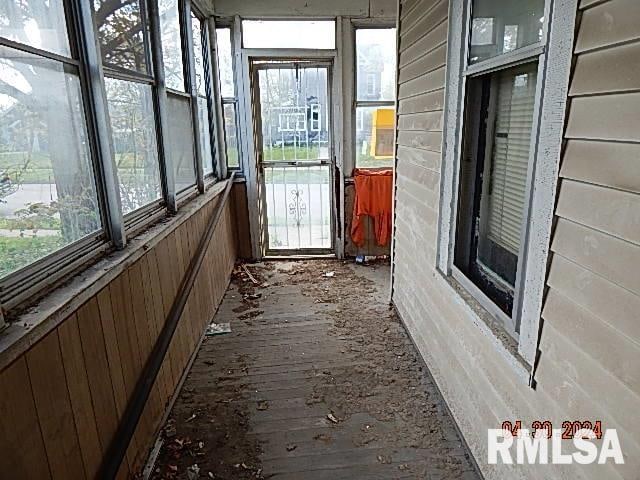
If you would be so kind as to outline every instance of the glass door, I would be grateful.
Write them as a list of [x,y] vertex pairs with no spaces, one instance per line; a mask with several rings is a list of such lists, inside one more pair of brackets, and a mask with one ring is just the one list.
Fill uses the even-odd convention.
[[263,215],[262,228],[263,248],[268,255],[289,254],[314,254],[331,253],[333,246],[333,191],[332,187],[333,159],[332,134],[331,130],[330,65],[316,61],[266,61],[255,63],[254,88],[259,91],[259,108],[253,108],[260,114],[256,133],[261,136],[256,143],[262,150],[258,152],[259,186]]

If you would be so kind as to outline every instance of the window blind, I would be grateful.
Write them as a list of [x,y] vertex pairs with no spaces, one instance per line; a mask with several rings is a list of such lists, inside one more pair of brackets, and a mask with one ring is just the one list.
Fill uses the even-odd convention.
[[489,206],[488,207],[488,237],[494,242],[515,255],[519,252],[525,202],[525,196],[535,98],[537,64],[528,64],[520,69],[502,72],[498,78],[497,100],[493,144]]

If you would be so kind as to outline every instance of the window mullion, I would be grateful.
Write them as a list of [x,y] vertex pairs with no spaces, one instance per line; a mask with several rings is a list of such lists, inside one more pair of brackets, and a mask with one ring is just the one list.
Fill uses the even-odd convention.
[[184,60],[188,90],[191,100],[192,125],[194,138],[195,142],[194,146],[197,187],[200,193],[204,193],[204,174],[202,161],[202,157],[198,110],[198,98],[194,51],[193,36],[191,21],[191,0],[182,0],[180,15],[182,27],[181,30],[184,55]]
[[545,49],[543,43],[540,43],[521,48],[486,60],[466,67],[463,75],[468,76],[489,73],[523,63],[529,62],[544,53]]
[[77,14],[78,23],[76,27],[81,69],[85,80],[87,99],[90,105],[90,115],[92,136],[99,165],[100,176],[97,180],[101,183],[106,213],[107,229],[111,240],[117,248],[123,248],[126,244],[125,226],[119,191],[119,185],[109,119],[102,61],[99,52],[97,33],[95,28],[90,4],[79,0],[72,0],[73,9]]
[[177,212],[176,186],[174,170],[168,147],[169,142],[167,128],[168,123],[167,118],[167,90],[166,86],[164,64],[161,41],[161,36],[159,10],[158,4],[154,1],[149,1],[148,6],[149,18],[151,27],[150,32],[151,38],[153,67],[155,76],[155,83],[156,121],[161,171],[163,178],[163,185],[165,198],[169,212],[173,213]]
[[244,172],[245,164],[245,155],[249,142],[244,136],[247,130],[241,121],[241,110],[245,106],[240,104],[245,102],[243,97],[249,94],[245,90],[242,57],[242,23],[239,16],[235,16],[233,20],[233,25],[231,28],[231,47],[234,85],[235,97],[237,101],[235,104],[234,113],[236,121],[236,137],[238,161],[238,168]]
[[210,101],[214,108],[215,115],[216,147],[217,152],[216,159],[217,166],[216,170],[220,179],[227,178],[227,153],[226,138],[224,128],[224,116],[223,107],[224,99],[222,98],[221,85],[219,74],[218,48],[215,17],[210,17],[207,21],[207,25],[209,46],[208,48],[210,72],[210,78],[209,85],[211,89]]
[[371,101],[361,100],[355,102],[355,107],[384,107],[389,106],[394,107],[395,105],[395,101]]
[[[215,100],[215,88],[211,41],[210,30],[210,23],[206,17],[197,17],[201,30],[202,55],[204,76],[203,80],[205,87],[206,115],[207,123],[206,128],[209,133],[209,141],[208,146],[211,150],[211,168],[213,169],[212,176],[219,178],[226,178],[226,170],[222,176],[219,165],[220,157],[218,124],[217,111]],[[198,93],[199,97],[202,94]]]
[[46,58],[68,65],[79,66],[79,60],[72,58],[32,46],[27,44],[18,42],[4,37],[0,37],[0,46],[10,47],[11,48],[19,51]]

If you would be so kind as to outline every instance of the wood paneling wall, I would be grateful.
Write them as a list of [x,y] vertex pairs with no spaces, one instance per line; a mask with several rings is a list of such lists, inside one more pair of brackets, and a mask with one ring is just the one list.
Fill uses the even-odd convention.
[[[394,302],[421,353],[425,359],[486,478],[623,479],[637,478],[640,467],[640,418],[636,413],[640,404],[640,274],[640,76],[640,3],[636,0],[583,0],[575,47],[575,66],[571,80],[570,99],[551,258],[543,316],[540,360],[536,374],[537,385],[534,391],[501,351],[494,336],[487,333],[472,310],[436,268],[437,227],[445,76],[442,47],[446,40],[447,0],[400,0],[400,71],[397,161]],[[487,428],[498,428],[502,421],[519,419],[527,426],[534,420],[551,420],[556,427],[564,420],[601,420],[606,428],[617,428],[626,464],[517,466],[487,464]]]
[[[199,209],[71,315],[30,349],[0,373],[0,477],[10,479],[95,479],[103,457],[111,441],[140,374],[167,316],[181,280],[221,196],[217,196]],[[130,478],[141,469],[159,429],[162,418],[187,364],[225,292],[236,257],[231,203],[227,202],[163,365],[119,473],[119,478]]]
[[250,229],[249,220],[248,205],[246,184],[244,181],[234,183],[231,194],[232,198],[233,213],[235,221],[234,224],[238,258],[243,259],[252,259],[252,250]]

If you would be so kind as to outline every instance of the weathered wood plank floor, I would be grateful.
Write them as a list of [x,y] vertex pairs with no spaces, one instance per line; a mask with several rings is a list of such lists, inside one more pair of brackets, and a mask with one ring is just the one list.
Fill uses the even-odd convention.
[[236,274],[216,317],[216,323],[230,322],[233,332],[205,339],[165,429],[167,436],[153,477],[157,478],[203,478],[226,479],[253,478],[294,479],[473,479],[478,478],[429,373],[423,367],[412,344],[387,302],[389,266],[360,267],[336,261],[268,262],[248,267],[261,284],[256,286],[243,274]]

